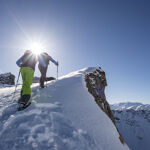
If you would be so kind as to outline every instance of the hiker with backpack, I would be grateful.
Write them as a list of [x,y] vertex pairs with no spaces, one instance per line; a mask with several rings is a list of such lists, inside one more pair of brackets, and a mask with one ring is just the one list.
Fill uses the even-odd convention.
[[41,59],[46,65],[46,67],[44,67],[40,62],[38,66],[38,67],[41,73],[40,82],[40,87],[42,88],[46,87],[44,85],[44,83],[46,80],[46,76],[47,70],[49,63],[49,61],[53,62],[56,66],[58,66],[58,62],[57,62],[50,56],[45,52],[44,52],[39,55],[39,59]]
[[39,61],[39,63],[42,67],[46,67],[46,64],[38,57],[37,59],[37,57],[32,51],[28,50],[26,50],[23,56],[18,59],[16,63],[20,68],[20,70],[22,78],[22,83],[23,81],[21,92],[21,96],[19,100],[18,99],[18,103],[22,104],[23,106],[27,106],[26,105],[28,102],[31,96],[31,87],[33,80],[35,68],[37,61]]

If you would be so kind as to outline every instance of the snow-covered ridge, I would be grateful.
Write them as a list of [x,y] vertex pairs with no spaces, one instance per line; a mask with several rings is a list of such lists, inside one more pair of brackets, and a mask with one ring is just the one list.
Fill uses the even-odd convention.
[[132,150],[149,150],[150,144],[149,140],[150,138],[150,106],[149,104],[135,103],[128,102],[126,103],[120,103],[112,105],[111,106],[113,113],[115,118],[116,124],[120,132],[123,136],[125,140],[125,141],[129,146],[131,149]]
[[136,102],[126,102],[122,103],[118,103],[111,105],[111,109],[114,110],[131,110],[129,109],[136,110],[150,110],[150,104],[144,104]]
[[89,73],[89,72],[93,72],[93,68],[86,68],[70,74],[60,78],[54,81],[48,82],[47,87],[48,88],[42,89],[39,88],[38,84],[34,84],[32,88],[32,104],[26,109],[24,111],[18,112],[16,108],[17,106],[17,101],[20,95],[20,90],[21,86],[18,87],[15,98],[12,102],[12,94],[15,88],[0,89],[0,150],[26,150],[30,149],[35,150],[99,150],[129,150],[128,146],[124,143],[123,145],[119,139],[119,134],[115,126],[112,121],[100,107],[96,103],[93,96],[88,91],[85,80],[85,75]]
[[12,74],[10,73],[11,72],[7,73],[0,74],[0,77],[8,77]]

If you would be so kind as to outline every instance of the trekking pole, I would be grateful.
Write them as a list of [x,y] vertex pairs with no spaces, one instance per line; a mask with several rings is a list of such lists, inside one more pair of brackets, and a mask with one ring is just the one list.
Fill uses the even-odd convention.
[[46,79],[46,89],[47,87],[47,77]]
[[57,81],[58,79],[58,64],[57,66]]
[[12,101],[14,99],[17,87],[20,75],[21,70],[19,70],[18,78],[17,79],[15,87],[15,90],[13,94]]

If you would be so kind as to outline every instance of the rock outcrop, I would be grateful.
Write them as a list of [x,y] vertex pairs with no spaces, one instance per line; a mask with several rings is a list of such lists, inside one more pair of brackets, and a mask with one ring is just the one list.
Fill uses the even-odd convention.
[[[33,82],[34,83],[39,83],[40,81],[40,77],[34,77]],[[57,78],[51,77],[46,77],[45,81],[57,80],[55,79]]]
[[[106,75],[105,77],[105,73],[100,67],[94,71],[87,74],[86,75],[85,77],[86,85],[88,89],[88,90],[93,96],[96,102],[101,109],[107,114],[114,124],[115,124],[115,120],[112,112],[108,103],[106,99],[105,93],[104,89],[105,91],[105,86],[107,86]],[[120,136],[120,138],[119,136],[121,142],[124,143],[123,137],[122,137],[120,133],[119,132]],[[117,130],[119,133],[118,129]]]
[[9,73],[4,73],[6,74],[0,74],[0,84],[6,84],[11,85],[15,85],[15,76],[13,74]]

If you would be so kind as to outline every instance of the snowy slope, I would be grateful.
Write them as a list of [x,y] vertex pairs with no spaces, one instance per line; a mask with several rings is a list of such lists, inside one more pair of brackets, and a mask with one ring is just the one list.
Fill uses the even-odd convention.
[[38,84],[34,84],[32,88],[32,103],[26,110],[19,112],[15,110],[17,106],[16,101],[19,97],[20,87],[19,85],[14,102],[11,100],[14,87],[4,88],[0,88],[0,150],[49,150],[115,150],[130,150],[126,144],[122,144],[119,139],[119,135],[114,125],[111,120],[98,106],[95,102],[94,98],[88,91],[85,85],[84,77],[86,73],[94,70],[96,68],[87,68],[67,75],[60,78],[56,81],[48,82],[47,88],[43,89],[39,89]]
[[127,102],[129,103],[120,103],[112,105],[111,107],[113,110],[114,115],[116,120],[116,124],[120,132],[123,136],[125,140],[125,141],[129,146],[131,149],[132,150],[149,150],[150,148],[150,105],[148,104],[137,103],[133,103]]

